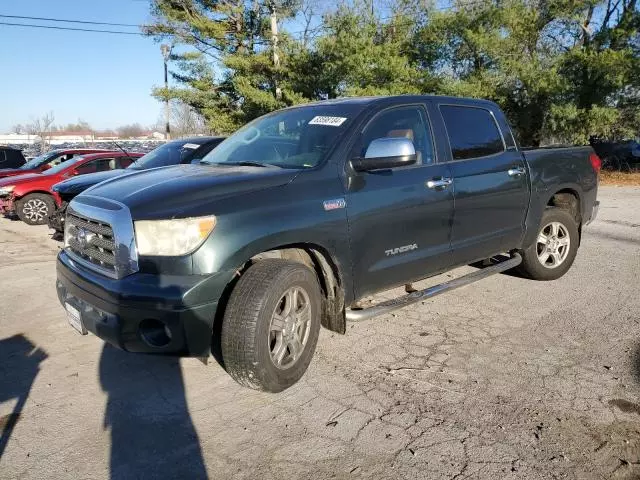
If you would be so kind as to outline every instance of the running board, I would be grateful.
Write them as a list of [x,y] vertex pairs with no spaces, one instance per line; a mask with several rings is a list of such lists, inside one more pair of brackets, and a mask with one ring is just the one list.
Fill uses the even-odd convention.
[[374,306],[365,309],[353,310],[349,309],[346,313],[346,320],[351,321],[362,321],[397,310],[418,302],[475,282],[490,276],[513,268],[517,266],[521,263],[522,259],[518,253],[514,253],[510,258],[460,277],[428,288],[420,291],[416,291],[405,296],[382,302]]

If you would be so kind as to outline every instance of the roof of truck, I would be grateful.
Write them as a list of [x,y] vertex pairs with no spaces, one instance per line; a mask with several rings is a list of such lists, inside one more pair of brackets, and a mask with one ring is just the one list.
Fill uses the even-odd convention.
[[424,102],[426,100],[436,100],[440,103],[471,105],[495,106],[495,103],[489,100],[472,98],[432,95],[394,95],[392,96],[345,97],[341,98],[324,100],[291,106],[286,109],[303,108],[309,106],[338,106],[342,105],[347,106],[356,106],[363,109],[375,105],[388,105],[392,106],[398,103]]
[[348,97],[317,101],[305,105],[318,105],[345,104],[366,105],[378,103],[385,103],[394,100],[401,100],[418,101],[430,99],[436,99],[439,101],[461,102],[460,101],[475,103],[493,103],[488,100],[462,97],[458,97],[434,95],[412,95],[373,96],[359,97]]

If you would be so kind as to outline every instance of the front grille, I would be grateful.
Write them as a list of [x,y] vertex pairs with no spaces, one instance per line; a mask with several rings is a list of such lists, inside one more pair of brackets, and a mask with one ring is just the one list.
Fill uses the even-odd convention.
[[84,260],[92,264],[114,273],[116,272],[116,244],[112,227],[107,223],[95,220],[78,215],[74,213],[67,212],[65,224],[66,232],[65,236],[66,243],[70,251]]

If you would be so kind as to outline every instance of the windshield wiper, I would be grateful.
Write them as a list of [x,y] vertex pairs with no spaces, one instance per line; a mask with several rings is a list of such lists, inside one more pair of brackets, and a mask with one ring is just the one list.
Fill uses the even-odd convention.
[[238,162],[220,162],[216,163],[202,162],[199,163],[214,165],[244,166],[265,167],[271,166],[279,168],[283,168],[282,167],[274,164],[268,163],[257,162],[249,161],[242,161]]

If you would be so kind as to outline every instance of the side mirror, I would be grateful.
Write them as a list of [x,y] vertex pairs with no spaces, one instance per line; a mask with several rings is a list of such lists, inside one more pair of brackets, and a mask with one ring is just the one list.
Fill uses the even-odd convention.
[[385,137],[373,140],[368,147],[364,158],[360,157],[351,160],[351,164],[355,171],[361,172],[382,169],[386,169],[411,165],[416,163],[417,157],[414,146],[412,141],[406,138],[400,137]]

